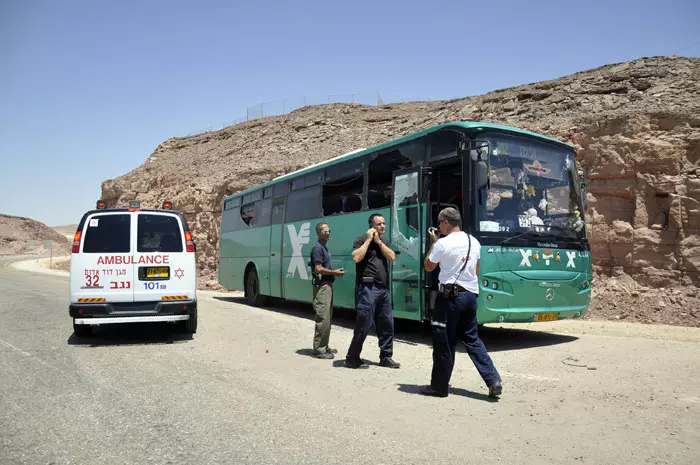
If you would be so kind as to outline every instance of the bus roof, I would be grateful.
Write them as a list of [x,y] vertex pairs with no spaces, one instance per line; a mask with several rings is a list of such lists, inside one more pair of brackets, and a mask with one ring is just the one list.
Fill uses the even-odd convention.
[[464,121],[446,123],[430,127],[403,137],[391,140],[382,144],[367,148],[357,149],[347,153],[283,175],[265,183],[251,187],[247,189],[225,197],[224,201],[230,198],[241,196],[276,183],[282,181],[306,174],[317,169],[324,168],[340,162],[349,160],[360,157],[403,143],[419,138],[431,133],[448,127],[468,129],[492,129],[521,134],[543,139],[566,147],[572,150],[575,150],[570,145],[555,139],[533,132],[509,126],[480,122],[474,122]]

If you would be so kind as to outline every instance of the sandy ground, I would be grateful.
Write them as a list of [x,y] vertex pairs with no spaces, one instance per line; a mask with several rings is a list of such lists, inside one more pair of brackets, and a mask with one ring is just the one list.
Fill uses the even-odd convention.
[[249,307],[239,295],[199,291],[200,328],[194,338],[184,338],[166,327],[131,325],[101,328],[95,337],[76,341],[67,315],[66,274],[0,269],[0,373],[0,445],[0,463],[90,463],[94,464],[149,463],[219,463],[408,464],[441,463],[524,464],[700,464],[700,329],[601,321],[563,321],[543,324],[486,326],[481,334],[504,380],[504,394],[499,402],[489,402],[483,383],[461,347],[447,400],[417,396],[419,386],[429,381],[431,365],[430,333],[420,326],[397,322],[394,357],[403,364],[399,371],[377,367],[377,339],[369,336],[362,355],[373,364],[368,370],[347,370],[341,360],[353,334],[353,312],[335,313],[330,344],[340,350],[337,360],[319,360],[309,357],[314,317],[308,305],[281,305],[261,308]]

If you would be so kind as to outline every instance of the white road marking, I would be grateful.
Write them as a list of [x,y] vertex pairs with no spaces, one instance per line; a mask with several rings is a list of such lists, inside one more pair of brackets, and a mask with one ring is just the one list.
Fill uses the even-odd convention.
[[35,356],[3,340],[0,340],[0,344],[2,344],[7,347],[13,350],[18,352],[26,357],[30,358],[48,367],[61,372],[61,370],[47,363]]

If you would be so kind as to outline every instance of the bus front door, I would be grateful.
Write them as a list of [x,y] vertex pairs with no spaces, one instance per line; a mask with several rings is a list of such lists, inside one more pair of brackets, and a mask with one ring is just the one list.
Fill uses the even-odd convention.
[[395,172],[393,180],[393,191],[391,215],[389,227],[392,247],[396,254],[396,259],[392,267],[392,282],[391,287],[395,317],[416,320],[421,320],[422,268],[421,262],[422,230],[425,223],[424,212],[420,205],[420,198],[419,193],[421,177],[420,167]]

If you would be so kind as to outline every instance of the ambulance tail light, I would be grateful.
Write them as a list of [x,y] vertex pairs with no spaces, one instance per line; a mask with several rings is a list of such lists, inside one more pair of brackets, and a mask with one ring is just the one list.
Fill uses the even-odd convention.
[[72,253],[79,253],[81,237],[82,236],[82,232],[77,230],[74,236],[74,239],[72,247]]
[[193,241],[192,235],[190,231],[185,231],[186,248],[186,252],[195,252],[195,247]]
[[172,202],[170,201],[164,201],[162,204],[161,208],[165,210],[172,210],[173,206]]

